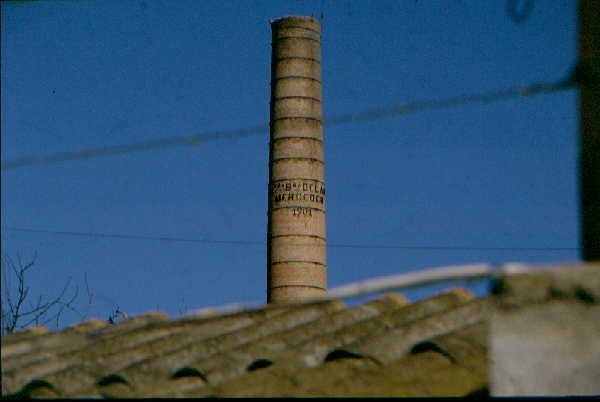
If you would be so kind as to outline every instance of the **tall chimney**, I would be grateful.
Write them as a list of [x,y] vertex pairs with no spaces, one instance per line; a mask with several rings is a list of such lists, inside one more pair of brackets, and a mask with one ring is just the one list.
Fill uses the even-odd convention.
[[272,60],[271,83],[269,184],[267,251],[268,279],[267,303],[297,302],[326,293],[327,279],[324,164],[322,118],[322,101],[320,51],[320,23],[311,17],[287,16],[271,22],[272,34]]

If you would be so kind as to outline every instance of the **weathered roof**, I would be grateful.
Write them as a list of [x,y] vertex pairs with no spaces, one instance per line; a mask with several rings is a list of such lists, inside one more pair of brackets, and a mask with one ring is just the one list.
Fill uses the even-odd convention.
[[[519,301],[515,289],[536,281],[543,284],[545,297],[563,297],[568,293],[586,303],[599,295],[580,284],[568,285],[571,276],[554,276],[550,279],[532,279],[524,276],[521,281],[498,282],[494,295],[475,299],[467,290],[455,289],[411,304],[400,294],[391,293],[351,308],[339,301],[324,301],[305,304],[268,306],[232,313],[202,313],[174,319],[159,313],[145,314],[114,324],[93,320],[53,333],[35,329],[2,337],[2,395],[28,397],[156,397],[243,396],[371,396],[486,395],[489,385],[488,321],[497,305]],[[538,296],[540,286],[527,288],[531,298]]]
[[[35,330],[7,336],[2,338],[2,393],[36,397],[87,397],[120,396],[124,397],[238,395],[282,395],[397,394],[399,388],[385,384],[400,375],[406,380],[404,386],[408,394],[439,394],[464,395],[485,386],[485,329],[482,325],[489,302],[485,299],[474,299],[466,290],[455,290],[411,304],[399,294],[388,294],[350,309],[339,301],[327,301],[303,305],[271,306],[230,314],[208,316],[204,314],[173,319],[157,313],[139,316],[113,325],[94,320],[54,333],[40,333]],[[445,373],[436,382],[431,377],[435,372]]]
[[495,396],[538,395],[600,395],[600,263],[583,266],[566,266],[509,277],[497,282],[494,290],[496,294],[494,312],[489,322],[489,363],[490,393]]

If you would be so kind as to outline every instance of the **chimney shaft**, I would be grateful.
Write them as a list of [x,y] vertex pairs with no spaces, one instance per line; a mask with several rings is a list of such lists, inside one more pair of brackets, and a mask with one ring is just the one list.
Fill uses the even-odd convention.
[[322,102],[320,51],[320,23],[311,17],[291,16],[272,21],[272,56],[270,120],[269,199],[269,216],[267,240],[268,278],[267,303],[296,302],[325,293],[327,284],[324,163],[322,119]]

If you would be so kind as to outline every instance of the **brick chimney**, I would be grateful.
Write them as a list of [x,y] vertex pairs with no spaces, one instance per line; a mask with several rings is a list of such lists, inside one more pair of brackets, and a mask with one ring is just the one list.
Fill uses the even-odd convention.
[[270,126],[269,184],[267,251],[268,279],[267,303],[298,302],[314,296],[322,295],[326,292],[327,280],[324,165],[322,117],[322,101],[320,51],[320,23],[311,17],[287,16],[271,22],[272,34],[272,52]]

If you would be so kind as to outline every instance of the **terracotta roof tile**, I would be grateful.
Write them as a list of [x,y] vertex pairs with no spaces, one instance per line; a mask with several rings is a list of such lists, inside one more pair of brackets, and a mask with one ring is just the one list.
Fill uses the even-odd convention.
[[[323,301],[304,304],[265,306],[237,312],[203,311],[173,320],[161,313],[144,314],[113,325],[94,319],[54,333],[38,328],[2,337],[2,395],[42,398],[67,397],[189,397],[212,396],[368,396],[487,395],[491,376],[488,372],[490,366],[488,324],[496,312],[519,310],[523,306],[538,306],[549,311],[556,303],[560,307],[597,305],[600,295],[598,267],[576,270],[554,270],[543,275],[527,273],[496,281],[493,295],[477,299],[464,289],[457,289],[410,304],[402,295],[391,293],[350,308],[338,301]],[[592,307],[576,307],[585,309],[591,315]]]
[[488,300],[475,300],[458,307],[427,316],[422,319],[413,321],[376,335],[365,338],[344,347],[344,351],[353,355],[362,356],[372,359],[382,364],[386,364],[405,356],[414,345],[425,339],[458,330],[465,326],[474,324],[483,321],[490,310]]
[[[160,313],[145,314],[112,325],[96,320],[91,320],[55,333],[47,333],[37,330],[4,337],[2,343],[2,386],[4,395],[16,394],[34,397],[92,397],[189,396],[239,394],[269,395],[284,384],[295,384],[298,378],[306,378],[307,383],[299,388],[291,385],[288,392],[301,394],[347,392],[358,384],[345,384],[359,370],[362,374],[368,375],[410,355],[411,348],[430,337],[462,331],[463,327],[481,321],[484,301],[475,299],[465,290],[455,290],[411,304],[401,295],[392,293],[351,308],[338,301],[328,301],[299,305],[268,306],[235,313],[200,313],[173,320]],[[445,342],[438,350],[456,349],[460,343]],[[414,355],[437,353],[435,347]],[[347,373],[355,373],[345,380]]]
[[273,370],[262,378],[252,378],[248,376],[242,381],[225,384],[216,393],[222,396],[273,396],[277,395],[300,396],[387,396],[404,395],[408,396],[427,395],[465,395],[485,386],[487,380],[485,348],[480,348],[486,341],[485,324],[477,324],[446,335],[437,342],[446,342],[449,348],[453,344],[464,346],[473,345],[473,349],[467,353],[458,345],[455,352],[461,359],[451,360],[444,354],[432,349],[427,349],[410,354],[390,364],[382,365],[365,358],[342,358],[327,362],[318,367],[300,369],[286,375]]

